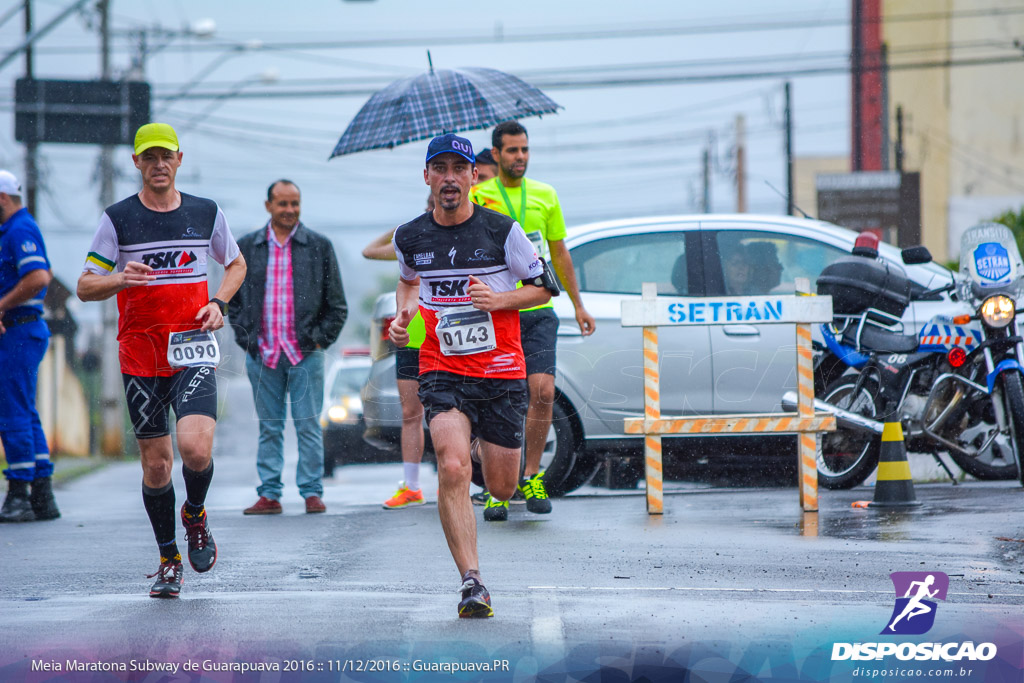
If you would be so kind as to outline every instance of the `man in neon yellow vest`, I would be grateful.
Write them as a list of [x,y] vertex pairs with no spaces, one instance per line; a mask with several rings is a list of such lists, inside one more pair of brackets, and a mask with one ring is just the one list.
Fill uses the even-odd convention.
[[[595,319],[582,304],[570,254],[564,243],[566,228],[557,194],[552,186],[524,177],[530,156],[526,128],[516,121],[507,121],[497,125],[492,134],[492,154],[498,165],[498,177],[471,187],[470,199],[477,204],[510,216],[520,224],[540,255],[550,262],[573,303],[577,322],[584,337],[592,334],[595,328]],[[551,421],[555,392],[555,348],[558,320],[550,303],[520,312],[521,339],[526,360],[529,400],[525,431],[525,458],[524,477],[519,486],[530,512],[545,514],[552,511],[539,466]],[[488,521],[507,520],[508,503],[491,497],[485,506],[484,519]]]

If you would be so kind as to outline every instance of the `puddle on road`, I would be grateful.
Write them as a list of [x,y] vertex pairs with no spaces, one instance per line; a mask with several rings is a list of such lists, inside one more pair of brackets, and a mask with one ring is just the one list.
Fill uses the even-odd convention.
[[923,510],[890,510],[884,511],[872,509],[868,510],[851,510],[845,514],[806,512],[795,523],[778,520],[769,521],[767,525],[781,530],[790,529],[802,537],[826,537],[849,540],[908,541],[923,538],[922,534],[915,534],[915,521],[928,516],[922,514]]

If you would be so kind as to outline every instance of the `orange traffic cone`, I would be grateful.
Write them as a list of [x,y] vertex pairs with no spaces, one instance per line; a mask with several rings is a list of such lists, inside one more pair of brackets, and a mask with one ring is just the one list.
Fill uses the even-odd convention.
[[913,507],[921,504],[916,498],[904,441],[901,422],[886,422],[884,428],[873,500],[868,507]]

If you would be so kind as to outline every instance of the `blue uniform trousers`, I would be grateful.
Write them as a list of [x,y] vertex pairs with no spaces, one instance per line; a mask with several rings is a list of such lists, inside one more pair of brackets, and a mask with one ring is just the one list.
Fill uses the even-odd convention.
[[53,467],[49,457],[49,450],[35,405],[38,371],[38,367],[44,356],[48,345],[49,331],[45,322],[40,320],[10,327],[0,338],[0,434],[8,467],[3,473],[8,479],[29,481],[52,475]]

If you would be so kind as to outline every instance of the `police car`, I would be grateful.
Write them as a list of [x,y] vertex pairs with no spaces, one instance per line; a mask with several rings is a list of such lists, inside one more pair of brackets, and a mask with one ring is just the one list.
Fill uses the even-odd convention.
[[[849,254],[858,233],[821,221],[791,217],[723,214],[643,218],[596,223],[570,229],[565,242],[571,253],[583,303],[597,321],[596,333],[584,338],[577,327],[571,302],[565,294],[552,300],[560,320],[557,345],[556,400],[552,427],[542,462],[549,495],[564,494],[586,483],[606,460],[611,485],[634,485],[641,475],[642,438],[624,436],[622,419],[643,414],[642,330],[621,327],[621,301],[640,298],[642,282],[656,282],[659,295],[689,298],[735,295],[736,307],[720,312],[734,316],[724,325],[664,327],[658,332],[661,355],[661,407],[664,415],[689,415],[780,412],[782,394],[795,389],[795,331],[792,324],[762,324],[772,312],[750,308],[742,302],[743,295],[792,294],[796,277],[808,278],[812,287],[823,267]],[[371,337],[373,365],[362,395],[368,440],[376,446],[397,449],[401,415],[395,384],[393,349],[386,334],[395,310],[395,293],[384,293],[376,302]],[[898,248],[882,243],[879,256],[905,269],[914,289],[933,289],[949,281],[948,270],[934,264],[903,266]],[[949,310],[949,299],[915,302],[905,314],[906,328],[916,330],[937,312]],[[663,437],[666,461],[692,459],[696,442],[691,439]],[[795,461],[795,449],[777,447],[781,457]],[[679,305],[681,316],[693,308]],[[694,311],[710,318],[712,311]],[[761,445],[772,442],[760,436]]]

